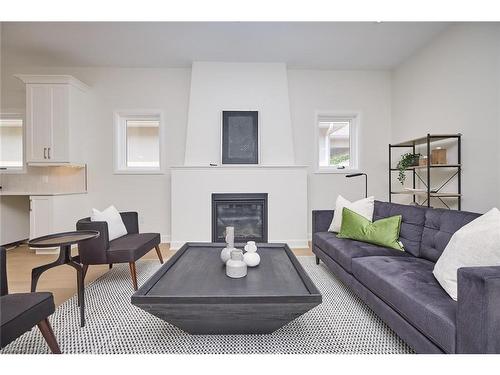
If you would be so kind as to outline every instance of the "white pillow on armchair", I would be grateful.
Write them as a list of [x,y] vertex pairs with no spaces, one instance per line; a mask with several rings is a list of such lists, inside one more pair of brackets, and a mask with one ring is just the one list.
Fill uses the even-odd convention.
[[337,197],[333,220],[332,220],[328,231],[337,233],[340,232],[342,221],[342,212],[344,207],[347,208],[371,221],[373,220],[374,202],[374,198],[373,196],[366,198],[353,202],[351,202],[340,195]]
[[123,236],[128,233],[120,214],[114,206],[110,206],[104,210],[100,211],[94,208],[92,210],[91,221],[103,221],[107,222],[108,228],[108,236],[110,241]]

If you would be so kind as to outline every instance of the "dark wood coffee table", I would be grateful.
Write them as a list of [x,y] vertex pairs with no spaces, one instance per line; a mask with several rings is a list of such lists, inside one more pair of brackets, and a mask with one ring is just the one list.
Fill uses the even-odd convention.
[[191,334],[266,334],[274,331],[321,303],[322,296],[287,245],[283,244],[257,244],[262,263],[257,267],[248,269],[248,274],[245,278],[233,279],[226,276],[224,267],[219,257],[223,244],[205,243],[187,243],[132,296],[133,304]]

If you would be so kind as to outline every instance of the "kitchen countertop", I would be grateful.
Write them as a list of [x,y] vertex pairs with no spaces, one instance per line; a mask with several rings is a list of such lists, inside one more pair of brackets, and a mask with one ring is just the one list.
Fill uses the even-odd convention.
[[7,191],[9,190],[4,191],[0,190],[0,196],[50,196],[67,195],[82,194],[86,194],[87,192],[86,191],[74,192],[37,192],[15,191]]

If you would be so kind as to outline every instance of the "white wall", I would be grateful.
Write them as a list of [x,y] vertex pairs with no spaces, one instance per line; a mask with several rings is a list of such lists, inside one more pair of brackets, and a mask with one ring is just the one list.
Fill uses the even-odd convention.
[[294,165],[293,143],[290,124],[290,111],[289,104],[286,65],[282,63],[226,63],[194,62],[192,68],[192,72],[186,145],[185,164],[206,166],[210,163],[220,163],[221,116],[223,110],[259,110],[260,164],[269,165]]
[[311,209],[333,209],[338,193],[352,200],[364,197],[364,177],[349,179],[345,178],[345,174],[327,174],[315,172],[315,145],[318,141],[314,138],[315,111],[360,112],[359,128],[359,170],[368,174],[368,193],[380,200],[387,200],[388,185],[387,170],[387,149],[390,137],[390,106],[391,102],[390,77],[389,72],[365,71],[330,71],[308,70],[288,70],[290,103],[297,165],[309,165],[308,195],[309,213],[309,232],[311,228]]
[[[160,232],[167,241],[170,234],[170,166],[184,165],[186,131],[191,73],[189,69],[60,68],[22,67],[4,67],[2,74],[3,106],[10,108],[24,108],[24,88],[21,82],[11,76],[15,73],[70,74],[90,85],[91,119],[86,130],[87,136],[82,142],[89,148],[88,173],[89,199],[91,205],[99,209],[113,203],[121,210],[136,210],[140,212],[142,230]],[[289,70],[287,74],[289,89],[286,95],[290,101],[293,144],[295,151],[284,143],[279,154],[287,159],[270,159],[271,154],[265,159],[270,164],[292,164],[290,155],[295,154],[295,164],[308,166],[308,229],[310,233],[311,209],[321,209],[332,208],[337,194],[342,194],[353,200],[364,195],[364,182],[362,178],[348,180],[341,174],[314,174],[314,145],[315,110],[357,111],[361,113],[360,152],[360,169],[369,173],[369,193],[380,199],[387,199],[386,157],[390,126],[390,75],[386,72]],[[167,152],[165,158],[167,172],[163,175],[113,175],[113,110],[141,109],[162,109],[165,114]],[[286,140],[286,130],[279,125],[276,137],[280,135]],[[269,117],[263,112],[263,123],[275,125],[276,121],[266,122]],[[201,160],[193,156],[189,163]],[[279,111],[284,114],[286,123],[286,109]],[[232,103],[239,107],[242,103]],[[221,123],[217,120],[217,130]]]
[[[500,143],[499,97],[500,75],[498,25],[476,24],[459,24],[451,27],[429,45],[391,73],[382,71],[287,70],[285,78],[283,64],[275,64],[274,77],[281,77],[268,86],[259,80],[258,87],[268,87],[270,96],[260,97],[265,106],[255,108],[262,111],[262,124],[274,134],[262,142],[281,142],[277,152],[262,155],[269,164],[295,164],[308,166],[308,222],[310,232],[310,210],[332,208],[339,193],[350,199],[356,199],[364,195],[364,182],[362,178],[346,179],[343,174],[315,174],[315,110],[360,111],[360,170],[369,174],[369,193],[382,200],[387,200],[387,143],[434,132],[462,132],[464,136],[464,209],[483,211],[494,205],[500,206]],[[198,89],[190,99],[191,69],[60,68],[23,67],[1,66],[1,108],[24,108],[24,84],[11,76],[15,73],[71,74],[90,85],[91,119],[86,129],[87,136],[82,141],[89,150],[88,170],[89,198],[92,206],[102,208],[113,203],[121,210],[136,210],[140,212],[142,231],[158,231],[167,237],[170,233],[170,166],[207,163],[207,159],[218,158],[220,149],[211,147],[203,155],[197,154],[197,135],[219,138],[220,108],[215,108],[215,99],[225,98],[224,107],[257,107],[256,98],[248,88],[254,87],[251,73],[242,81],[234,74],[222,74],[196,82],[194,86],[200,88],[205,85],[206,95]],[[165,175],[113,175],[113,110],[141,109],[161,109],[165,115],[167,149],[165,155],[167,170]],[[293,144],[289,142],[286,127],[287,100],[273,101],[275,93],[283,94],[287,80]],[[227,82],[227,90],[212,91],[215,78]],[[276,107],[283,117],[275,121],[267,113],[267,107]],[[185,152],[186,132],[194,133],[194,143],[188,142],[189,152]],[[190,113],[188,129],[188,105],[190,101],[200,109]],[[264,64],[263,75],[270,72],[269,64]],[[204,129],[206,117],[210,124]],[[206,100],[211,107],[203,107]]]
[[0,196],[0,245],[7,244],[27,239],[29,236],[29,196]]
[[81,141],[88,149],[88,184],[90,205],[97,208],[104,208],[112,203],[120,210],[137,210],[140,214],[140,230],[159,232],[164,235],[163,240],[167,240],[170,233],[170,175],[118,175],[113,173],[113,111],[133,109],[160,109],[164,114],[166,144],[165,161],[167,168],[173,165],[181,165],[184,160],[185,126],[187,119],[187,108],[189,93],[190,69],[132,69],[110,68],[74,68],[8,67],[4,66],[2,70],[2,108],[25,108],[24,85],[11,76],[16,73],[71,74],[89,85],[90,112],[85,139]]
[[500,24],[469,23],[454,25],[447,29],[429,45],[410,58],[392,73],[392,140],[396,142],[422,136],[428,133],[463,133],[462,157],[463,169],[463,209],[472,211],[483,212],[494,206],[500,206],[500,101],[499,97],[500,85]]

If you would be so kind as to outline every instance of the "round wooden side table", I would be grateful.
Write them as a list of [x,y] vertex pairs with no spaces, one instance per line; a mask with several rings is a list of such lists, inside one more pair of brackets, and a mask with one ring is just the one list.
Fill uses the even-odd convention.
[[59,256],[56,261],[33,269],[31,279],[31,292],[35,292],[38,280],[42,273],[57,266],[66,264],[76,269],[77,273],[77,286],[78,304],[80,308],[80,313],[81,327],[85,326],[84,305],[85,307],[84,294],[83,267],[78,261],[80,257],[71,257],[71,245],[97,238],[101,234],[97,231],[86,230],[84,231],[76,231],[52,234],[36,238],[28,241],[29,247],[42,248],[50,248],[59,247]]

